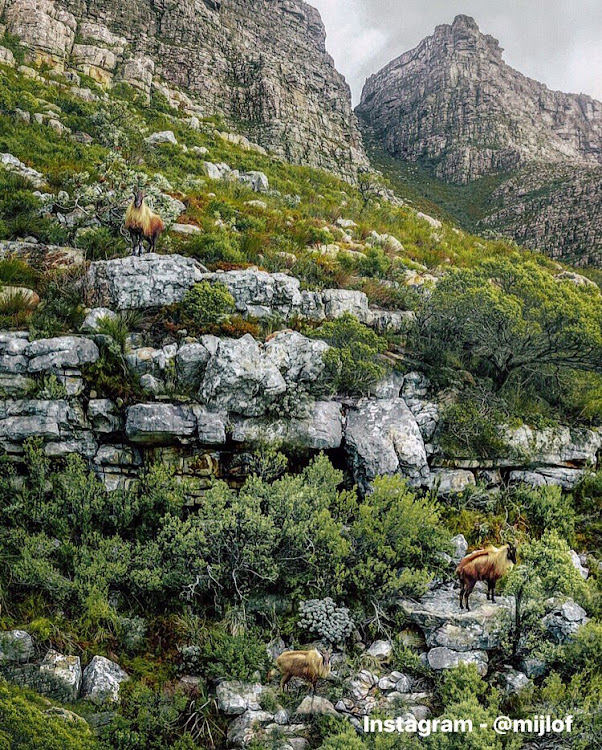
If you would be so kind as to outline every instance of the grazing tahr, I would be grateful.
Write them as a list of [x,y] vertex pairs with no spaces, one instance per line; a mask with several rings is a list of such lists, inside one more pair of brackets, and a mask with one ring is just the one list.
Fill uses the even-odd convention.
[[483,549],[477,550],[468,555],[461,560],[456,571],[460,581],[460,608],[464,609],[464,602],[469,611],[469,597],[477,581],[486,581],[488,585],[487,600],[491,597],[491,601],[495,603],[495,588],[497,581],[509,572],[516,563],[516,547],[510,543],[498,548],[490,545]]
[[143,240],[146,239],[149,243],[149,248],[148,252],[154,252],[158,238],[165,228],[164,221],[155,213],[154,213],[146,203],[144,194],[140,191],[135,191],[133,199],[127,210],[125,220],[125,228],[129,231],[132,242],[132,251],[133,255],[138,256],[144,254],[144,247]]
[[330,661],[330,657],[328,653],[323,654],[316,649],[302,651],[290,651],[282,653],[275,661],[282,675],[280,686],[281,690],[285,690],[287,684],[294,677],[300,678],[311,684],[313,694],[314,693],[318,679],[329,677],[331,670]]

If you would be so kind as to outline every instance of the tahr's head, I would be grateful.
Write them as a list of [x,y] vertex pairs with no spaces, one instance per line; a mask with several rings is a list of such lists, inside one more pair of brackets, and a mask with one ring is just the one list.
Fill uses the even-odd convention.
[[134,200],[134,206],[139,209],[142,205],[145,198],[145,194],[140,190],[134,190],[133,194]]
[[517,560],[517,548],[515,543],[513,542],[509,542],[508,545],[508,553],[507,557],[512,563],[516,564]]

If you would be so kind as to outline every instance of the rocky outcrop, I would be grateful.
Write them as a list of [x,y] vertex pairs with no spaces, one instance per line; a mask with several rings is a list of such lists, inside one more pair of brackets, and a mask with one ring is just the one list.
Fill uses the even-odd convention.
[[253,267],[243,270],[209,273],[198,261],[178,255],[160,255],[151,253],[140,257],[129,257],[91,263],[87,276],[87,296],[89,304],[120,310],[155,308],[181,302],[187,291],[197,283],[204,281],[225,286],[232,295],[237,311],[246,317],[257,318],[275,317],[287,320],[301,317],[317,322],[335,319],[345,314],[352,314],[365,324],[381,329],[404,331],[415,317],[413,312],[370,309],[366,294],[360,291],[333,289],[318,291],[301,290],[300,280],[284,273],[271,274]]
[[3,21],[9,33],[19,37],[34,61],[49,64],[60,70],[72,69],[93,77],[103,86],[121,79],[148,97],[153,87],[177,106],[196,116],[221,115],[237,124],[255,142],[289,161],[321,167],[352,177],[367,162],[351,104],[350,90],[325,49],[325,30],[317,10],[301,0],[229,0],[223,3],[187,1],[161,8],[138,0],[127,0],[119,4],[97,0],[85,3],[80,0],[5,0]]
[[[492,459],[441,456],[436,434],[439,416],[437,403],[429,400],[429,383],[422,374],[392,372],[374,388],[374,397],[351,400],[324,399],[324,355],[330,347],[324,341],[283,329],[262,343],[247,334],[238,340],[207,335],[164,344],[163,348],[131,345],[145,343],[140,334],[130,336],[124,359],[126,370],[145,390],[136,403],[125,404],[106,398],[99,398],[88,378],[95,376],[87,368],[96,363],[108,336],[94,331],[101,320],[115,314],[108,308],[97,308],[88,312],[84,327],[92,330],[88,335],[66,336],[30,341],[28,332],[0,333],[0,449],[19,462],[24,442],[34,437],[40,440],[48,457],[59,458],[74,452],[84,456],[110,489],[123,488],[136,477],[147,459],[175,463],[181,475],[192,478],[201,492],[215,475],[234,480],[246,460],[233,455],[268,444],[290,453],[308,456],[318,451],[343,451],[350,471],[362,491],[368,491],[376,476],[400,474],[413,486],[436,488],[441,496],[460,494],[480,481],[492,485],[525,483],[533,486],[558,485],[569,490],[597,463],[602,441],[601,431],[560,427],[535,430],[527,426],[507,430],[508,455]],[[263,274],[277,299],[282,299],[269,274]],[[236,295],[244,302],[247,285]]]
[[82,671],[79,657],[75,656],[66,656],[50,648],[39,667],[42,678],[46,678],[50,684],[55,683],[51,694],[60,695],[62,700],[66,702],[73,702],[78,698],[82,680]]
[[462,185],[491,174],[511,174],[510,179],[500,179],[483,205],[479,230],[506,235],[527,246],[537,248],[558,259],[580,264],[599,264],[602,253],[602,231],[598,217],[602,184],[602,104],[588,96],[556,92],[516,71],[504,62],[499,41],[481,32],[472,17],[458,16],[451,25],[439,25],[433,34],[367,80],[357,112],[370,138],[392,155],[404,161],[423,162],[439,179]]
[[0,664],[13,663],[21,663],[28,662],[34,655],[35,651],[32,637],[26,631],[18,630],[13,630],[0,633]]
[[147,308],[157,307],[181,302],[186,292],[196,283],[202,280],[205,270],[202,265],[193,259],[175,255],[161,255],[150,253],[140,257],[135,256],[91,263],[87,278],[88,296],[91,304],[119,310]]
[[567,165],[538,165],[532,168],[528,167],[504,182],[491,195],[492,210],[480,221],[479,228],[485,233],[510,237],[522,245],[537,248],[554,259],[580,266],[591,265],[599,267],[602,263],[602,230],[599,219],[599,207],[602,203],[602,168]]
[[418,426],[412,413],[402,398],[390,400],[362,401],[347,414],[346,448],[356,480],[363,488],[367,488],[374,478],[380,475],[389,475],[400,473],[407,477],[412,484],[419,485],[429,478],[429,470],[424,443]]

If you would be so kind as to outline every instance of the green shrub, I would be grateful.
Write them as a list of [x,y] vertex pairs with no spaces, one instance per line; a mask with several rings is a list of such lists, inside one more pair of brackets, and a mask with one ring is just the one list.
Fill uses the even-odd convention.
[[182,310],[184,319],[191,322],[195,328],[201,328],[206,325],[220,323],[235,311],[235,301],[228,289],[222,283],[212,284],[207,281],[202,281],[186,292],[182,304]]
[[441,523],[438,506],[430,497],[419,498],[399,476],[377,478],[373,484],[373,490],[359,506],[357,519],[351,528],[353,547],[350,575],[355,585],[356,594],[360,600],[378,593],[379,597],[384,599],[402,594],[421,595],[436,572],[443,570],[444,563],[439,554],[447,548],[446,532]]
[[471,389],[460,394],[442,410],[439,432],[440,443],[447,455],[458,457],[496,457],[508,453],[508,443],[504,440],[502,429],[508,418],[499,400],[491,393]]
[[20,291],[16,291],[5,295],[3,299],[0,299],[0,328],[17,329],[27,327],[27,323],[31,317],[30,303],[28,301],[26,293]]
[[40,295],[43,300],[33,314],[31,322],[32,337],[41,338],[50,337],[79,329],[84,320],[83,289],[82,269],[75,268],[70,270],[52,272],[41,281]]
[[390,367],[380,356],[387,350],[387,341],[349,314],[345,314],[336,320],[322,324],[318,329],[308,332],[311,336],[325,340],[331,347],[324,355],[324,361],[326,366],[325,383],[333,392],[354,395],[365,395],[389,373]]
[[87,723],[82,719],[72,721],[63,717],[58,709],[55,714],[50,704],[28,691],[0,682],[0,747],[7,750],[100,750],[98,743]]
[[261,638],[252,632],[247,632],[242,634],[232,635],[221,629],[216,628],[210,632],[201,646],[201,660],[205,668],[205,673],[210,679],[221,678],[249,681],[253,679],[253,674],[258,670],[264,677],[269,666],[266,645]]
[[97,227],[78,231],[76,238],[76,245],[84,251],[86,259],[92,261],[101,260],[105,260],[124,255],[128,249],[126,243],[122,236],[116,236],[108,227]]
[[602,293],[589,287],[579,288],[569,282],[560,282],[534,261],[517,254],[510,258],[504,257],[485,261],[474,269],[451,269],[436,287],[431,295],[425,298],[420,312],[418,348],[422,356],[437,369],[446,366],[467,370],[476,376],[490,379],[497,392],[511,382],[516,386],[530,381],[539,373],[578,370],[599,372],[602,343]]
[[18,258],[7,258],[0,261],[0,283],[7,286],[24,286],[30,288],[35,288],[39,279],[39,273],[26,263]]
[[177,750],[191,750],[199,746],[194,743],[190,734],[181,728],[189,702],[189,697],[181,690],[157,690],[139,683],[127,682],[120,690],[121,702],[118,713],[108,725],[100,729],[100,747],[104,750],[163,750],[168,747]]
[[577,515],[576,527],[578,535],[585,548],[602,549],[602,471],[587,476],[579,483],[574,492],[574,498]]
[[570,542],[574,539],[575,527],[575,513],[572,498],[557,486],[548,486],[530,489],[523,486],[517,489],[514,496],[515,501],[527,516],[529,529],[532,536],[541,535],[547,530],[556,530],[558,534]]
[[238,248],[238,241],[225,232],[209,232],[195,235],[181,245],[180,250],[184,255],[191,256],[207,264],[228,263],[236,264],[245,262],[245,258]]

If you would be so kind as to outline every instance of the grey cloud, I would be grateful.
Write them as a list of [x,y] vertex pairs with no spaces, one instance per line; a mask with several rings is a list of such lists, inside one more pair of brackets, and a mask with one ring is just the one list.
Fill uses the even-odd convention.
[[575,93],[584,92],[602,101],[602,17],[599,0],[481,0],[308,0],[322,12],[328,31],[327,45],[339,69],[347,78],[358,102],[364,79],[432,33],[437,24],[451,23],[456,14],[462,13],[473,16],[483,32],[497,37],[505,51],[505,61],[525,74],[546,84],[551,88]]

